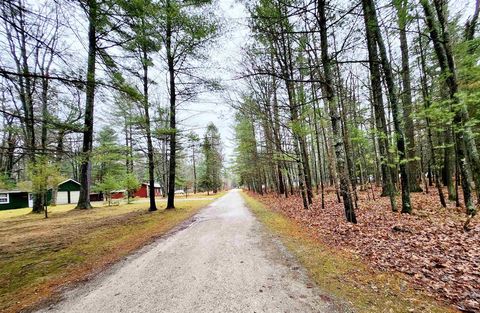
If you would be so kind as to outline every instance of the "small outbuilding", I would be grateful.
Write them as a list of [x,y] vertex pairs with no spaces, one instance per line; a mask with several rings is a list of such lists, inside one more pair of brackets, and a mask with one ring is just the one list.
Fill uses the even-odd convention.
[[90,201],[103,201],[104,199],[104,197],[103,193],[99,192],[92,192],[94,193],[90,193]]
[[56,203],[59,204],[66,204],[77,203],[79,199],[80,191],[81,184],[73,179],[69,179],[62,182],[58,185],[57,199]]
[[16,190],[0,190],[0,210],[14,209],[32,207],[33,205],[33,199],[32,194],[26,191]]
[[114,199],[123,199],[126,195],[127,191],[125,190],[116,190],[111,192],[111,198]]
[[[147,183],[142,183],[139,189],[135,192],[134,196],[137,197],[147,198],[149,195],[149,184]],[[162,196],[162,192],[160,184],[156,183],[154,185],[155,194],[156,198],[158,196]]]

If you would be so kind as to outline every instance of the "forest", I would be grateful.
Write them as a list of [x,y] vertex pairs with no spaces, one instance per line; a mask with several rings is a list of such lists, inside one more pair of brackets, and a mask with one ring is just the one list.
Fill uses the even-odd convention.
[[[26,226],[33,217],[47,217],[48,206],[56,204],[59,183],[71,179],[79,183],[79,196],[71,213],[60,216],[76,227],[78,243],[83,235],[73,220],[93,211],[98,219],[92,225],[124,227],[126,242],[136,234],[124,221],[141,220],[143,241],[124,249],[124,256],[154,239],[153,223],[165,223],[159,216],[170,218],[161,233],[196,214],[207,201],[206,197],[186,211],[174,210],[180,195],[204,193],[211,202],[219,192],[232,186],[242,188],[228,193],[230,209],[245,217],[243,199],[255,199],[327,246],[365,260],[376,271],[399,273],[418,290],[462,312],[480,312],[480,225],[478,214],[480,203],[480,41],[478,27],[480,0],[359,0],[355,1],[299,0],[1,0],[0,11],[0,205],[10,203],[9,193],[28,192],[32,197],[31,213],[22,221]],[[91,200],[92,194],[101,194],[110,201],[118,190],[124,191],[127,202],[107,224]],[[204,120],[195,108],[206,95],[222,103],[204,106],[222,122],[231,123],[231,129]],[[138,213],[129,201],[141,184],[148,185],[148,212]],[[14,239],[8,243],[11,258],[23,258]],[[19,233],[9,218],[0,221],[10,235]],[[14,305],[16,289],[12,287],[6,306]],[[211,59],[224,55],[225,64],[214,64]],[[240,55],[226,55],[233,43]],[[186,120],[202,121],[200,127],[189,126]],[[43,244],[31,239],[30,252]],[[227,107],[232,116],[222,115],[220,106]],[[239,11],[231,19],[223,10]],[[239,228],[239,232],[252,231],[255,227]],[[32,232],[25,236],[29,238],[41,238]],[[14,275],[22,278],[23,266]],[[166,201],[160,203],[156,188]],[[68,248],[67,240],[57,244]]]
[[129,197],[144,181],[149,184],[150,211],[156,211],[154,184],[160,185],[164,196],[168,198],[167,208],[175,208],[174,197],[176,189],[194,193],[198,190],[215,192],[222,188],[222,169],[223,155],[219,131],[213,123],[206,125],[200,133],[184,127],[179,131],[177,113],[180,107],[205,92],[213,92],[219,88],[216,80],[202,73],[202,63],[208,60],[208,49],[219,35],[220,22],[208,2],[172,1],[160,2],[147,0],[131,1],[38,1],[8,0],[1,3],[0,49],[1,53],[0,73],[1,111],[0,190],[20,189],[33,192],[33,212],[44,212],[47,190],[54,190],[51,204],[55,204],[57,184],[70,178],[81,183],[77,209],[91,209],[90,194],[94,192],[107,196],[115,190],[127,190]]
[[319,237],[336,246],[347,247],[370,259],[380,268],[390,268],[405,273],[440,297],[455,302],[461,310],[477,312],[480,308],[478,293],[478,253],[479,225],[475,218],[480,203],[479,116],[479,41],[477,27],[480,1],[409,0],[310,1],[258,0],[249,5],[249,27],[252,39],[244,54],[239,75],[247,90],[235,99],[235,138],[237,143],[234,169],[243,185],[260,196],[264,202],[319,233]]

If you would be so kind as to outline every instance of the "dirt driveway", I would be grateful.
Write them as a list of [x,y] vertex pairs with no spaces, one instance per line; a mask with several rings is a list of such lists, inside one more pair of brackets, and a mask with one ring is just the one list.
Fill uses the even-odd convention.
[[232,312],[337,312],[331,304],[323,301],[322,292],[310,280],[295,260],[278,241],[265,231],[263,227],[246,208],[238,190],[232,190],[196,215],[189,225],[168,237],[155,242],[80,288],[66,292],[63,301],[44,309],[42,312]]

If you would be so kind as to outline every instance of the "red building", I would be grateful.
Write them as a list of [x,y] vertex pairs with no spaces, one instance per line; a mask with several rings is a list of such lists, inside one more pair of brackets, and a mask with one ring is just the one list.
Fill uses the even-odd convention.
[[103,198],[103,193],[90,193],[90,201],[103,201],[104,197]]
[[126,194],[126,190],[119,190],[115,191],[112,191],[111,196],[112,199],[120,199],[124,198]]
[[[134,196],[137,197],[147,198],[149,193],[149,184],[147,183],[142,183],[139,189],[135,192]],[[157,183],[154,184],[155,196],[162,196],[161,186]]]

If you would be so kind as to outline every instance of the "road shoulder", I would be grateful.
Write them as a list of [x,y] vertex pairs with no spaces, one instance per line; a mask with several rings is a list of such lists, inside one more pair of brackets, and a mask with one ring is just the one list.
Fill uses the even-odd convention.
[[[319,288],[332,296],[324,300],[340,303],[347,311],[349,306],[359,313],[384,312],[402,313],[407,312],[430,312],[435,313],[458,312],[413,289],[399,274],[381,272],[375,272],[356,256],[345,251],[341,251],[325,245],[315,236],[312,231],[303,227],[287,217],[267,207],[259,201],[246,193],[242,192],[246,204],[259,221],[273,234],[278,237],[285,246],[299,261],[301,265],[305,267],[310,277],[315,281]],[[345,299],[342,304],[338,299]]]

